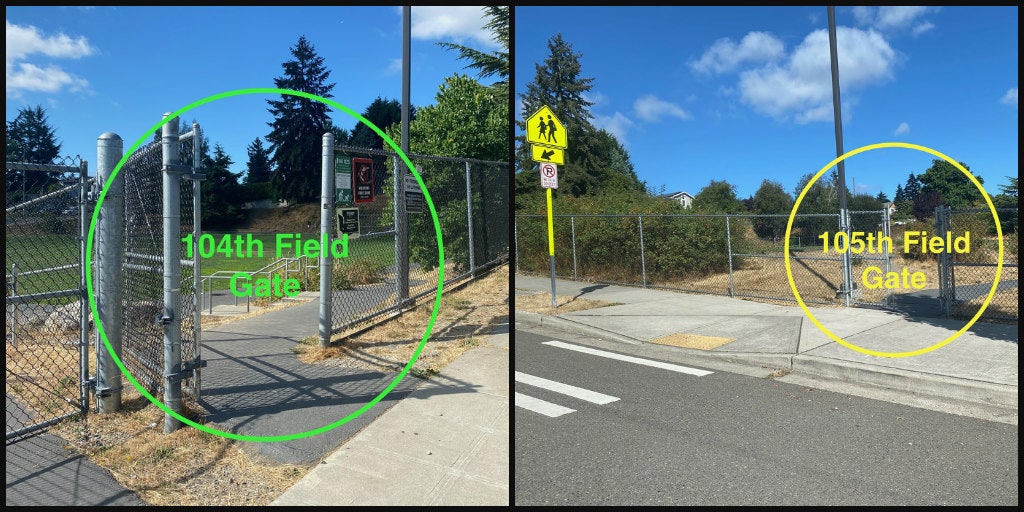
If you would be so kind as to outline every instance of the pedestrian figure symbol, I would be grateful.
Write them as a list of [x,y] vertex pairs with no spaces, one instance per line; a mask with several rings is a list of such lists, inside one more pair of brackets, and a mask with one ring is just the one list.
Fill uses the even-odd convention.
[[543,118],[540,121],[538,126],[539,130],[539,138],[543,139],[547,137],[545,137],[547,126]]
[[[557,127],[552,119],[552,115],[548,115],[547,128],[547,141],[557,143],[557,138],[554,133],[557,131]],[[544,133],[542,129],[541,133],[542,137]]]

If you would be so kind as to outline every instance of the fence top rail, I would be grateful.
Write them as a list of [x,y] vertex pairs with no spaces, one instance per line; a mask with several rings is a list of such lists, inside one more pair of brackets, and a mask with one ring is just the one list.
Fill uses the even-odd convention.
[[27,171],[62,172],[63,173],[78,173],[82,172],[82,167],[78,165],[72,165],[43,164],[22,162],[14,162],[8,161],[6,164],[6,170]]
[[[465,162],[486,164],[508,166],[508,162],[459,157],[448,157],[407,152],[406,155],[410,159],[421,159],[456,162],[465,163]],[[380,156],[397,156],[396,152],[388,150],[374,148],[340,145],[335,145],[335,151],[339,151],[347,153],[359,153]]]
[[[659,214],[636,213],[632,214],[554,214],[553,217],[558,217],[567,218],[572,217],[617,218],[656,217],[677,218],[741,218],[745,217],[754,218],[774,217],[779,218],[788,218],[789,214],[676,214]],[[809,214],[797,214],[796,217],[838,217],[839,213],[811,213]],[[523,214],[517,213],[515,217],[529,217],[546,218],[547,216],[543,214]],[[879,211],[871,213],[881,213]]]
[[[972,213],[977,213],[990,212],[989,208],[973,208],[969,209],[953,209],[949,210],[949,214]],[[1004,212],[1017,211],[1019,207],[998,207],[994,209],[998,212]]]
[[38,203],[45,202],[46,200],[60,195],[66,193],[71,190],[79,188],[82,185],[79,183],[75,183],[38,197],[6,208],[6,213],[11,213],[15,211]]

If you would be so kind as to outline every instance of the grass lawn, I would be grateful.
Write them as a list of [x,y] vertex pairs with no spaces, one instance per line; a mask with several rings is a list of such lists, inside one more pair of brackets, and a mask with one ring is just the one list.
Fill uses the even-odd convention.
[[[17,284],[18,294],[27,294],[63,290],[77,289],[79,285],[78,267],[29,275],[21,275],[27,272],[75,264],[79,262],[78,240],[76,235],[27,235],[17,236],[7,235],[5,239],[5,273],[10,275],[16,263],[18,273]],[[77,299],[71,296],[44,300],[43,302],[54,304],[67,304]]]

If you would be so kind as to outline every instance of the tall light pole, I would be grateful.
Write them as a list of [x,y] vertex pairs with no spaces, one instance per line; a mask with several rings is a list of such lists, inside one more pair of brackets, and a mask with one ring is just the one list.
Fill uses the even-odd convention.
[[[836,34],[834,6],[828,6],[827,11],[829,35],[831,70],[832,92],[833,99],[836,148],[837,158],[844,153],[843,147],[840,92],[838,68]],[[847,208],[844,160],[837,163],[838,171],[839,189],[840,229],[845,232],[849,241],[850,225]],[[853,283],[850,251],[843,251],[843,286],[839,293],[844,297],[844,304],[849,307],[852,297]]]

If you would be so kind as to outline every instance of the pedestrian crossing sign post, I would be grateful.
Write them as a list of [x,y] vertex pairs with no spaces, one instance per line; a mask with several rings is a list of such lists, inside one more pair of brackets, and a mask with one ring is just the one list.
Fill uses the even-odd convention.
[[564,126],[547,105],[544,105],[526,120],[526,137],[531,146],[532,160],[539,162],[541,166],[541,175],[542,185],[546,190],[550,270],[551,276],[551,300],[552,308],[557,308],[555,284],[555,270],[552,197],[552,189],[557,187],[557,164],[564,164],[564,152],[567,148],[567,132]]

